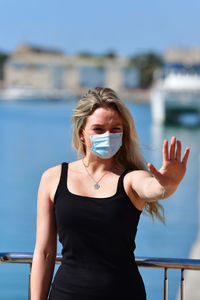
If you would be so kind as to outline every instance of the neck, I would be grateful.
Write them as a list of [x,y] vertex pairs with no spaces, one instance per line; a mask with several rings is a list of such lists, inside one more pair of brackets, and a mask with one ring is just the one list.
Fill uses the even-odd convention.
[[103,159],[96,156],[87,156],[87,155],[83,158],[83,162],[85,166],[86,167],[90,169],[92,173],[95,173],[97,170],[102,171],[108,171],[113,169],[114,162],[113,158],[107,159]]

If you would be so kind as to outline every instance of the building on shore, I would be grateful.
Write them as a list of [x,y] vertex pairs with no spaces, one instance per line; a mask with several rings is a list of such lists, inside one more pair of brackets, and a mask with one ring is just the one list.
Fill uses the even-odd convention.
[[129,65],[129,61],[127,58],[117,57],[112,58],[100,56],[83,57],[79,56],[69,56],[59,51],[29,46],[30,45],[20,45],[9,57],[4,66],[4,87],[7,88],[14,86],[30,87],[44,92],[47,91],[56,91],[59,95],[68,93],[77,96],[81,95],[85,91],[96,86],[107,86],[123,94],[128,98],[132,91],[138,88],[139,84],[139,73],[138,69]]

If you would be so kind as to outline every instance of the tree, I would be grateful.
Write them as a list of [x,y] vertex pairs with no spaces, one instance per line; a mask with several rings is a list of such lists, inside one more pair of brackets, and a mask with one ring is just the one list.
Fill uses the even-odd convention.
[[91,53],[86,51],[81,51],[83,52],[79,52],[77,55],[78,57],[86,59],[84,58],[91,58],[95,56]]
[[140,75],[139,81],[140,87],[145,88],[147,88],[151,86],[153,79],[153,77],[154,71],[162,66],[162,58],[158,55],[152,52],[148,52],[148,53],[139,54],[130,58],[129,65],[129,67],[134,67],[138,68]]
[[0,79],[3,79],[3,72],[2,69],[3,71],[3,66],[5,62],[8,57],[8,55],[2,52],[0,52]]
[[117,54],[113,51],[108,51],[110,52],[107,52],[102,56],[106,58],[113,59],[117,58]]

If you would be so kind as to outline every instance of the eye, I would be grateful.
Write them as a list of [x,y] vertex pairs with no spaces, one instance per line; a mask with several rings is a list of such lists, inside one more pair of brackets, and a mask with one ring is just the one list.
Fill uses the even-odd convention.
[[113,129],[112,127],[112,132],[121,132],[122,130],[122,128],[120,127],[114,127]]
[[97,127],[93,129],[93,131],[98,132],[102,132],[102,130],[104,129],[100,128]]

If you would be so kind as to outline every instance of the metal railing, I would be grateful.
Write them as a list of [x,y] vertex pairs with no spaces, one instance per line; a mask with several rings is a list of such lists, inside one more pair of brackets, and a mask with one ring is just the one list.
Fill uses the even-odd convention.
[[[136,257],[135,259],[138,267],[153,268],[158,268],[164,270],[164,300],[168,300],[168,269],[177,269],[181,271],[180,294],[181,300],[184,300],[184,270],[200,270],[200,259],[188,259],[166,258],[161,258],[141,257]],[[30,272],[31,270],[33,253],[15,253],[0,253],[0,263],[24,263],[30,265]],[[56,260],[56,264],[61,264],[62,255],[57,255]],[[29,293],[28,299],[30,299],[30,288],[28,293]],[[30,273],[29,275],[29,287],[30,285]]]

